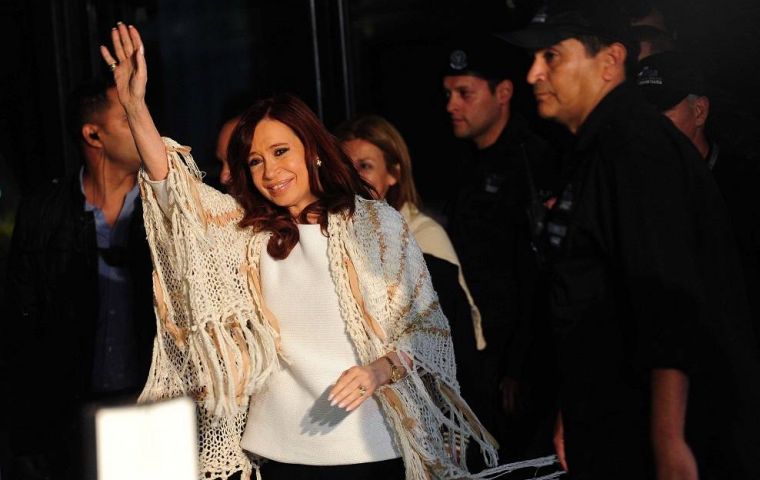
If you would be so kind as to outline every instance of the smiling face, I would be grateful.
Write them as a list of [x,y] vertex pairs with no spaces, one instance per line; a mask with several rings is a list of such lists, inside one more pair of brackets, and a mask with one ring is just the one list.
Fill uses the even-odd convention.
[[253,135],[251,149],[247,160],[254,186],[268,200],[278,206],[287,208],[293,217],[297,217],[305,207],[318,199],[311,191],[303,143],[289,126],[276,120],[265,118],[256,125]]
[[380,199],[384,199],[386,196],[390,187],[396,184],[398,174],[392,175],[384,156],[382,150],[372,143],[362,139],[354,139],[343,142],[343,146],[346,153],[351,159],[355,167],[364,180],[371,184]]

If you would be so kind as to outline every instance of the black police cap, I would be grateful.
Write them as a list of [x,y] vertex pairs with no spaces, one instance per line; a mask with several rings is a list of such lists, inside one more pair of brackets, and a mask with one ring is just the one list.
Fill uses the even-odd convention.
[[470,75],[480,77],[489,80],[496,80],[513,79],[516,74],[516,69],[519,64],[516,52],[494,35],[470,35],[450,42],[441,76],[449,76]]
[[525,48],[535,50],[549,47],[569,38],[577,38],[581,36],[593,36],[611,42],[619,42],[629,48],[634,46],[634,40],[629,23],[629,19],[613,0],[549,0],[538,12],[528,26],[519,30],[498,35],[503,39],[512,44]]
[[694,63],[682,53],[673,51],[654,54],[645,58],[640,61],[640,67],[636,77],[636,82],[648,101],[662,111],[668,110],[676,105],[690,94],[702,96],[706,94],[706,84],[701,73]]

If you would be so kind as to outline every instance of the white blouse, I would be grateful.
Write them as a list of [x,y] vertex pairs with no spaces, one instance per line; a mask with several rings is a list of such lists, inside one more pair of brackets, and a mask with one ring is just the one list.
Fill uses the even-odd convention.
[[356,410],[347,412],[337,406],[331,407],[327,397],[332,386],[344,370],[359,363],[340,314],[338,297],[330,274],[327,253],[327,239],[322,233],[319,225],[298,225],[300,240],[285,260],[274,260],[263,248],[260,265],[264,301],[279,321],[284,360],[279,371],[273,374],[264,390],[252,397],[246,426],[241,443],[244,449],[262,457],[285,463],[312,465],[338,465],[380,461],[401,457],[391,437],[391,431],[376,400],[371,396]]
[[[337,293],[329,271],[326,236],[322,234],[320,225],[299,225],[299,241],[285,260],[275,260],[262,248],[260,267],[264,302],[279,321],[283,357],[280,369],[269,378],[265,389],[252,397],[241,445],[244,449],[262,457],[284,463],[311,465],[341,465],[388,460],[401,457],[378,402],[372,396],[351,412],[329,404],[327,397],[332,386],[343,371],[360,362],[350,340],[340,313]],[[165,181],[149,181],[162,210],[166,213],[169,201]]]

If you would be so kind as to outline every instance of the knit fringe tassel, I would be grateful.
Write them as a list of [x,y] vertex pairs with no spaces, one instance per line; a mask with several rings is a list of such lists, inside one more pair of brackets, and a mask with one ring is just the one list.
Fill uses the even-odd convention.
[[[512,472],[528,468],[538,468],[558,466],[557,457],[553,455],[506,464],[498,466],[498,443],[483,426],[469,407],[453,389],[439,378],[435,382],[441,397],[445,403],[442,409],[432,408],[437,420],[447,434],[449,453],[451,459],[460,458],[460,462],[453,462],[447,465],[439,465],[444,471],[435,471],[438,477],[444,479],[494,479]],[[464,453],[468,439],[472,439],[478,443],[486,465],[491,467],[477,473],[470,473],[467,469]],[[437,403],[430,397],[424,382],[416,372],[411,371],[408,379],[414,384],[418,393],[425,396],[425,403],[432,406]],[[536,477],[532,480],[548,480],[560,477],[565,472],[557,471],[540,477]],[[417,446],[416,451],[421,452],[421,446]],[[460,450],[456,451],[458,441]],[[436,464],[433,460],[430,464]]]
[[[158,334],[155,347],[153,366],[170,363],[158,361],[167,354],[165,341],[168,337],[183,354],[184,362],[173,374],[177,377],[169,383],[181,385],[182,393],[191,395],[208,411],[217,416],[235,416],[246,403],[247,397],[262,386],[278,364],[274,337],[268,326],[256,321],[252,308],[236,299],[224,299],[225,308],[221,314],[203,316],[202,303],[208,301],[207,293],[193,290],[194,285],[206,285],[204,281],[192,280],[193,276],[204,275],[206,272],[190,270],[193,257],[214,248],[213,238],[208,234],[209,222],[198,189],[201,184],[202,175],[190,154],[190,149],[164,138],[168,154],[169,170],[166,184],[169,196],[168,212],[162,212],[149,187],[142,185],[145,219],[154,267],[154,294],[159,332],[166,332],[169,336]],[[139,399],[144,401],[167,397],[166,378],[161,378],[152,366],[150,377]],[[169,294],[164,276],[164,267],[158,256],[159,248],[170,257],[174,279],[181,279],[181,298],[176,299]],[[188,327],[182,327],[177,324],[176,309],[184,309]],[[215,260],[214,255],[206,255]]]
[[[467,404],[452,390],[444,382],[438,382],[438,389],[450,408],[450,415],[455,419],[454,423],[450,421],[445,423],[452,435],[467,435],[478,443],[487,466],[492,467],[475,474],[469,474],[467,478],[476,479],[493,479],[511,472],[528,468],[538,468],[551,466],[557,464],[557,457],[554,455],[516,462],[497,466],[498,456],[496,449],[499,444],[483,426]],[[558,478],[563,472],[559,471],[539,478],[544,479]]]

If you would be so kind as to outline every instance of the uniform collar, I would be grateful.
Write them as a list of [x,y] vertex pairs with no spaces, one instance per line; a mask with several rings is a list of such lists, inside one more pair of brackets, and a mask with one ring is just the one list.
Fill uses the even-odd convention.
[[636,88],[626,81],[616,87],[605,96],[589,115],[579,130],[577,137],[575,150],[585,150],[593,141],[600,131],[609,124],[610,117],[615,116],[618,111],[626,108],[632,103],[639,101],[643,103],[645,101]]
[[513,110],[511,113],[510,118],[502,133],[495,144],[512,144],[515,142],[520,143],[528,131],[530,131],[528,121],[521,115],[517,112]]
[[528,121],[517,112],[513,110],[506,125],[495,142],[484,149],[476,150],[480,159],[487,156],[492,152],[499,152],[509,148],[510,145],[519,145],[526,134],[530,131]]
[[710,146],[710,150],[707,157],[707,165],[710,170],[714,169],[716,165],[720,151],[720,148],[718,144],[713,141]]

